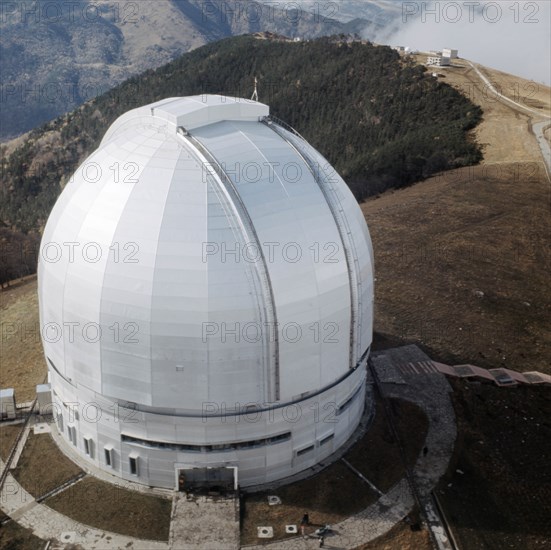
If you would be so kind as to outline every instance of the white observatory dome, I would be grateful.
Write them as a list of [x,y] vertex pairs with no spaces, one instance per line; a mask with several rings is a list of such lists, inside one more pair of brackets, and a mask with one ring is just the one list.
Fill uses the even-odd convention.
[[127,112],[110,127],[97,150],[78,168],[53,209],[44,232],[39,265],[39,291],[42,332],[58,426],[66,441],[98,466],[123,477],[151,485],[171,488],[206,483],[260,484],[294,474],[329,456],[352,435],[364,411],[366,364],[372,337],[373,297],[373,255],[368,231],[361,211],[347,186],[321,155],[296,133],[269,116],[269,106],[241,99],[207,95],[168,99]]

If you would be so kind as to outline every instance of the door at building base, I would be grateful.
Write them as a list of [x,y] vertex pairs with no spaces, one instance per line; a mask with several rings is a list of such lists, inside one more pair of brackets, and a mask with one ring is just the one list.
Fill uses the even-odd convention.
[[196,467],[198,468],[180,468],[178,471],[178,491],[194,491],[198,490],[217,491],[230,491],[234,489],[234,480],[235,472],[233,468],[220,467],[214,468]]

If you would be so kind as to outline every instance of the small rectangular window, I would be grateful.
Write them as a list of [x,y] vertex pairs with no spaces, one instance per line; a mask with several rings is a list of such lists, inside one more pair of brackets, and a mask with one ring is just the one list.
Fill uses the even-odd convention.
[[339,416],[353,404],[356,398],[360,395],[360,391],[363,387],[359,387],[353,394],[350,398],[349,398],[337,408],[336,415]]
[[76,446],[77,444],[76,428],[73,426],[68,426],[67,429],[69,438],[72,443],[72,444]]
[[58,413],[56,417],[56,419],[59,431],[62,432],[64,431],[63,415],[60,413]]
[[104,448],[104,453],[106,466],[113,467],[113,449],[111,448]]
[[310,446],[305,448],[298,451],[297,451],[296,455],[299,456],[301,456],[313,450],[314,449],[314,445],[312,445]]
[[138,457],[131,457],[133,456],[129,457],[130,473],[137,476],[138,474]]
[[334,434],[330,434],[319,441],[319,445],[322,446],[330,441],[334,438]]
[[94,443],[92,439],[88,437],[84,437],[83,439],[84,445],[85,454],[86,454],[92,458],[94,457]]

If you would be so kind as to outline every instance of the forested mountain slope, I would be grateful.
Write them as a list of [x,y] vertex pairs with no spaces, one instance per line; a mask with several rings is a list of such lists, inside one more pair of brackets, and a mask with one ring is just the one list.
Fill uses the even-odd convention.
[[75,110],[31,132],[11,154],[2,158],[0,181],[0,220],[4,225],[26,231],[40,229],[68,177],[85,157],[92,152],[111,123],[128,109],[171,96],[183,96],[208,92],[250,97],[254,75],[259,79],[260,99],[271,106],[271,113],[292,125],[320,150],[343,176],[359,200],[389,188],[405,186],[437,171],[477,162],[482,157],[478,145],[471,140],[468,132],[480,120],[481,110],[458,92],[428,75],[423,68],[407,62],[391,49],[335,37],[300,42],[244,36],[226,39],[197,49],[158,69],[145,72]]

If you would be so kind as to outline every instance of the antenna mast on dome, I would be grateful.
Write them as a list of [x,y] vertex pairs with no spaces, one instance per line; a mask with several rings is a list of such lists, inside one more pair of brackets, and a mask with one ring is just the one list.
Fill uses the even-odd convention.
[[254,79],[254,91],[251,98],[251,101],[255,101],[257,102],[259,101],[258,90],[258,81],[256,76]]

